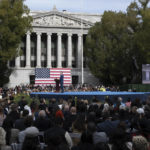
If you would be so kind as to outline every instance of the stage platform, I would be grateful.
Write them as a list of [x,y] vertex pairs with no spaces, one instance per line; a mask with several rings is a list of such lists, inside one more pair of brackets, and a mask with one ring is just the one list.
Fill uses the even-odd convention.
[[33,92],[29,95],[32,97],[39,98],[45,98],[47,99],[56,98],[57,100],[62,98],[66,100],[72,98],[76,97],[80,99],[83,99],[92,100],[95,96],[98,100],[103,101],[104,101],[105,97],[107,96],[112,100],[116,99],[118,97],[122,97],[124,102],[125,101],[129,98],[132,100],[133,100],[137,98],[141,99],[143,101],[147,99],[148,97],[149,95],[150,97],[150,92],[107,92],[94,91],[90,92],[66,92],[62,93],[46,92]]

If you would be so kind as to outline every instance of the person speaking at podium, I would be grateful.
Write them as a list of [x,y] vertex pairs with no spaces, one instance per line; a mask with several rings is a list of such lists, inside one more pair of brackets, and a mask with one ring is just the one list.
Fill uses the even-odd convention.
[[60,74],[60,87],[62,94],[64,91],[63,83],[64,81],[64,76],[62,71]]

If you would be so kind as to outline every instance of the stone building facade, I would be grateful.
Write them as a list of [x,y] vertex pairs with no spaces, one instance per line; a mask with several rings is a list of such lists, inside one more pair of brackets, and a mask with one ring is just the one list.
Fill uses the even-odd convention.
[[142,83],[145,84],[150,84],[150,64],[143,64],[142,67]]
[[93,26],[95,22],[99,22],[102,16],[98,14],[92,14],[72,13],[65,11],[60,12],[54,7],[52,11],[46,12],[42,12],[38,11],[31,12],[31,16],[33,17],[33,21],[32,26],[33,27],[32,32],[27,32],[22,41],[20,45],[21,55],[14,60],[9,62],[9,66],[14,69],[14,70],[10,77],[10,81],[8,85],[9,87],[13,87],[17,85],[34,83],[35,71],[35,67],[40,68],[44,67],[51,68],[72,68],[72,84],[78,84],[83,83],[94,84],[98,82],[98,81],[90,72],[86,65],[86,60],[83,53],[86,37],[88,33],[89,28]]

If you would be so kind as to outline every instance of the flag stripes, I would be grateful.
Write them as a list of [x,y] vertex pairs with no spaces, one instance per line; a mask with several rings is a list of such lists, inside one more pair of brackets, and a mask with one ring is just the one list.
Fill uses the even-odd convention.
[[55,79],[59,79],[60,77],[61,72],[63,72],[64,78],[64,84],[65,86],[70,85],[72,81],[71,80],[71,69],[69,68],[36,68],[35,71],[35,84],[38,85],[55,85]]

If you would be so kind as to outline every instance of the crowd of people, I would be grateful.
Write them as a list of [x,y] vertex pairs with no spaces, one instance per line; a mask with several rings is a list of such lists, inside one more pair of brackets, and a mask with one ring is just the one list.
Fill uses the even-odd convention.
[[[43,86],[27,85],[23,85],[19,86],[14,87],[16,88],[11,88],[3,87],[5,88],[0,88],[0,100],[3,96],[4,99],[4,97],[8,97],[9,95],[9,97],[20,93],[28,94],[29,96],[29,93],[34,92],[55,92],[57,91],[55,86]],[[76,92],[81,91],[119,91],[119,87],[111,86],[113,87],[104,87],[103,85],[97,86],[90,85],[86,84],[82,85],[78,84],[79,85],[72,85],[64,87],[64,92],[68,92],[72,91]]]
[[[132,101],[128,99],[124,102],[121,97],[114,99],[105,98],[104,102],[101,102],[94,97],[91,101],[74,98],[57,100],[55,99],[49,99],[47,104],[45,99],[33,100],[29,103],[27,102],[26,97],[22,96],[20,100],[16,103],[14,100],[13,95],[20,93],[28,94],[32,91],[51,91],[53,87],[44,87],[25,86],[23,87],[17,87],[13,89],[0,89],[1,96],[0,99],[0,150],[86,150],[150,150],[150,98],[147,98],[144,102],[137,98]],[[85,90],[84,86],[81,90]]]

